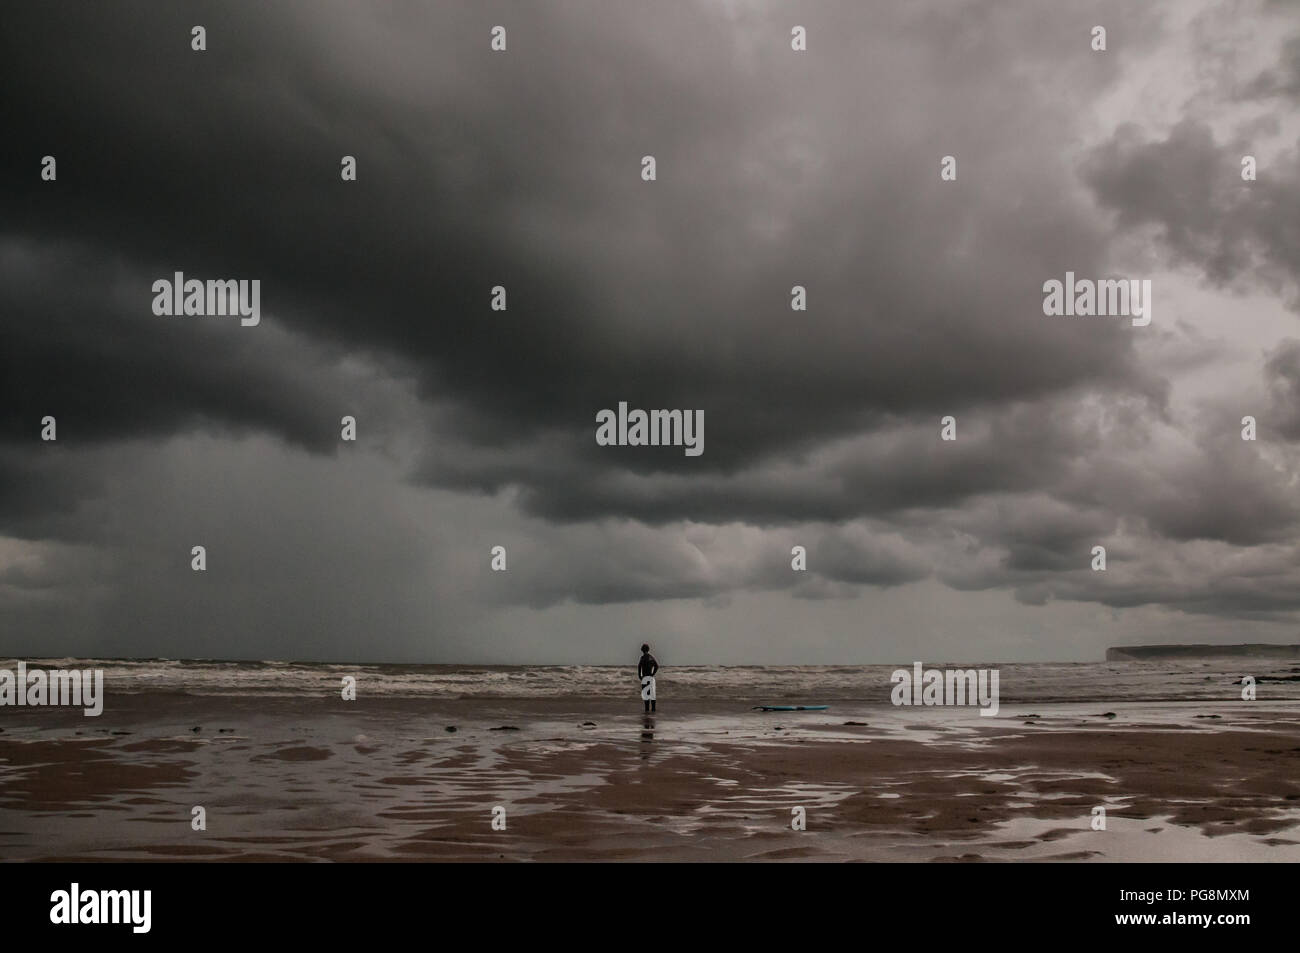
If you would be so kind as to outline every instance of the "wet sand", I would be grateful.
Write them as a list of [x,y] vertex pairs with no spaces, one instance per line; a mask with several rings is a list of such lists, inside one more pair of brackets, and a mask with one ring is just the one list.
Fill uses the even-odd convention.
[[[1005,707],[998,718],[981,718],[972,710],[836,706],[824,713],[759,713],[719,702],[663,709],[652,718],[606,699],[455,700],[210,697],[145,693],[123,697],[98,719],[65,710],[6,710],[0,725],[0,858],[7,860],[322,860],[569,861],[573,860],[1300,861],[1300,709],[1292,703],[1187,703]],[[806,812],[806,831],[791,830],[792,808]],[[195,805],[206,811],[206,831],[190,826]],[[1093,808],[1106,810],[1106,830],[1092,830]],[[504,808],[505,830],[493,830],[494,808]]]

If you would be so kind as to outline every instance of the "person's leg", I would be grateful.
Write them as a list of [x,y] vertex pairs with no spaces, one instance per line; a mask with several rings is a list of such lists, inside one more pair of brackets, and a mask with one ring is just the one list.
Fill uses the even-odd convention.
[[650,709],[652,712],[657,710],[657,700],[652,700],[650,703]]

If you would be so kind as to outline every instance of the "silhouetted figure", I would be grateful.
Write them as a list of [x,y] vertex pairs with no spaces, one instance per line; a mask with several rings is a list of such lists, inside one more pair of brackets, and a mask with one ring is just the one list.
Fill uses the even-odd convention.
[[641,695],[645,705],[645,712],[656,711],[655,675],[659,668],[658,662],[650,652],[648,644],[643,644],[641,648],[642,654],[638,666],[638,677],[642,686]]

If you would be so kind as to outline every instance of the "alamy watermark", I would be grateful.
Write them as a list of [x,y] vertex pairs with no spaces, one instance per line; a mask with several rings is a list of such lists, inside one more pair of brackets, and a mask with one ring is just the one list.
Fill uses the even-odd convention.
[[1095,281],[1088,279],[1076,279],[1073,271],[1067,271],[1064,282],[1053,278],[1045,282],[1042,289],[1044,294],[1043,313],[1050,316],[1132,316],[1132,326],[1141,327],[1149,325],[1152,317],[1152,283],[1150,279],[1103,279]]
[[999,671],[995,669],[923,669],[923,662],[914,662],[913,670],[897,669],[891,674],[891,682],[896,685],[891,692],[891,701],[896,706],[924,705],[931,706],[955,706],[980,705],[980,716],[996,716],[999,709]]
[[82,890],[79,883],[73,882],[68,890],[56,890],[51,895],[50,922],[57,925],[102,924],[130,924],[134,933],[148,933],[151,928],[151,890]]
[[601,446],[684,446],[685,456],[700,456],[704,449],[704,410],[628,410],[627,401],[619,401],[617,413],[611,409],[601,409],[596,416],[596,443]]
[[240,315],[242,326],[256,326],[260,321],[260,279],[246,280],[215,280],[185,279],[183,272],[175,272],[173,281],[162,277],[153,283],[153,314],[161,316],[178,316],[182,315],[211,316]]
[[103,669],[69,670],[56,670],[28,669],[25,662],[19,661],[16,670],[0,669],[0,706],[59,706],[66,705],[83,707],[85,717],[98,717],[103,711]]

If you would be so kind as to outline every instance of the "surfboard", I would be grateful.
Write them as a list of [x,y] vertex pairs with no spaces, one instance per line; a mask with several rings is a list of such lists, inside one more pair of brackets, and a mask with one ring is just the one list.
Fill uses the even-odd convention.
[[817,711],[826,710],[830,707],[826,705],[810,705],[808,706],[801,705],[797,706],[753,706],[752,710],[773,711]]

